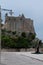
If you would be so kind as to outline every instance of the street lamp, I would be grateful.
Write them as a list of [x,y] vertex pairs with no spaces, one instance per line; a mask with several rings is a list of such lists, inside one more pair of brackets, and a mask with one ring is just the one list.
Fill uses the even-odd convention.
[[1,49],[1,5],[0,7],[0,51]]

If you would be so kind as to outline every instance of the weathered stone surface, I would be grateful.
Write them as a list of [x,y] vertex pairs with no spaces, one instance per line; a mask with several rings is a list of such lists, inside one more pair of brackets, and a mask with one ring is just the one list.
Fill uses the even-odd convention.
[[43,65],[43,62],[29,57],[24,55],[20,55],[22,54],[18,52],[1,52],[1,61],[2,65],[39,65],[37,64],[42,65]]
[[5,27],[7,30],[16,31],[17,31],[18,35],[19,34],[22,32],[26,32],[27,33],[31,32],[34,33],[35,31],[34,32],[33,20],[29,19],[31,18],[26,18],[22,16],[15,17],[11,16],[13,17],[7,16],[5,19]]

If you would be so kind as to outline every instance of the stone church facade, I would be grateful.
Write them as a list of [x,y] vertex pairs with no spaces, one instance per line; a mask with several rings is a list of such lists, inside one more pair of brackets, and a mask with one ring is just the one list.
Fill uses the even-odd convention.
[[25,18],[25,17],[22,13],[22,16],[15,17],[13,16],[6,16],[5,19],[5,29],[9,31],[16,31],[18,33],[23,33],[21,32],[30,33],[31,32],[32,33],[36,32],[34,30],[33,20],[32,20],[29,18]]

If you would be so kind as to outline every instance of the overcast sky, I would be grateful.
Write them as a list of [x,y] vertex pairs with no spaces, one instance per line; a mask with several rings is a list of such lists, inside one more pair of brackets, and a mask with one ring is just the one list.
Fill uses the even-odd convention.
[[[15,16],[19,16],[18,15],[23,13],[25,16],[26,17],[33,19],[34,23],[35,32],[36,32],[38,38],[42,40],[43,40],[43,0],[0,0],[0,4],[2,8],[11,9],[13,10]],[[1,16],[4,17],[4,15]]]

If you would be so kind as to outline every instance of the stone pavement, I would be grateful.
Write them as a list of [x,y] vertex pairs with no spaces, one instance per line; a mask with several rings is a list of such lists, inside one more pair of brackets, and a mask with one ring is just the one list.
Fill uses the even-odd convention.
[[[31,57],[27,56],[29,54],[30,55],[31,53],[30,52],[1,52],[1,65],[38,65],[39,64],[39,65],[43,65],[43,61],[39,61],[39,60],[32,58]],[[28,54],[26,55],[26,54]],[[41,55],[40,55],[41,56]],[[43,55],[42,56],[43,56]]]
[[38,60],[43,61],[43,54],[34,54],[31,52],[24,52],[22,53],[23,52],[19,53],[19,54],[27,56]]

